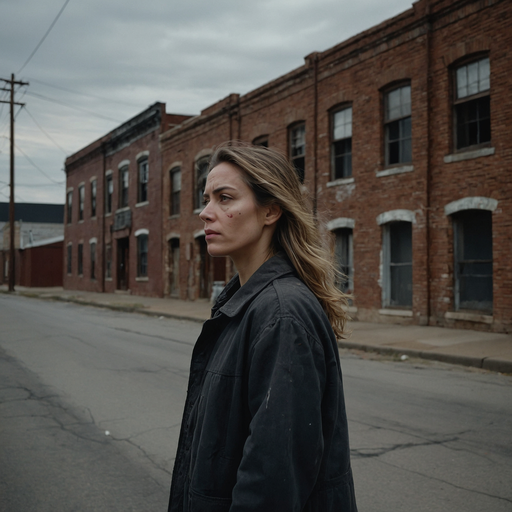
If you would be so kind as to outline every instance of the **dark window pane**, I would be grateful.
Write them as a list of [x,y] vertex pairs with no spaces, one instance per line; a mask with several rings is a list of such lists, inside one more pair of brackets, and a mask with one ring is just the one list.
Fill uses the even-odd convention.
[[391,291],[390,302],[392,306],[412,306],[412,265],[406,265],[402,266],[391,266],[390,271]]
[[492,216],[491,211],[467,210],[456,215],[455,220],[456,252],[456,275],[458,295],[457,300],[460,308],[492,311],[493,291]]
[[456,105],[455,109],[456,119],[457,149],[484,143],[489,142],[491,138],[490,121],[490,96],[472,100]]

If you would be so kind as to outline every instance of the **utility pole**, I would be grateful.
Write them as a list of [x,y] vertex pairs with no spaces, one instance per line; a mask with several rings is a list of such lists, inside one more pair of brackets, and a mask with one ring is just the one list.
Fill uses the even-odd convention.
[[15,284],[15,250],[14,246],[15,236],[15,211],[14,188],[14,105],[24,106],[24,104],[15,102],[14,99],[14,85],[29,85],[29,82],[15,81],[14,74],[11,74],[11,80],[0,78],[0,79],[10,85],[10,89],[2,88],[1,90],[10,91],[10,101],[4,101],[0,100],[0,103],[10,103],[10,203],[9,210],[10,232],[9,274],[9,291],[13,293]]

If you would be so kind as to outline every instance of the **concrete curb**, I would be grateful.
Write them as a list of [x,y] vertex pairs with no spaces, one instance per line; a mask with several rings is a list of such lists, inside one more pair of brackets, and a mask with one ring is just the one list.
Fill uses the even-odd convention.
[[428,360],[433,360],[441,362],[463,366],[474,367],[500,373],[512,373],[512,362],[488,357],[483,358],[461,355],[449,354],[433,351],[423,351],[412,349],[353,343],[354,342],[339,341],[337,345],[341,348],[360,350],[367,352],[373,352],[385,355],[405,355],[412,357]]
[[115,311],[118,311],[132,313],[138,313],[153,317],[164,317],[178,320],[193,321],[203,324],[206,319],[201,319],[196,317],[184,315],[174,314],[164,312],[147,310],[143,307],[139,307],[116,305],[102,303],[100,302],[83,300],[71,297],[65,297],[53,295],[48,295],[44,296],[32,293],[19,292],[15,292],[16,295],[30,298],[34,298],[42,300],[50,300],[73,303],[83,305],[108,309]]

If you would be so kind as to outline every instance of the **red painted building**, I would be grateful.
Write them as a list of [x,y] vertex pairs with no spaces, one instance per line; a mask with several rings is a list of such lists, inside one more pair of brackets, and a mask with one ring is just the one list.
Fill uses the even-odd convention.
[[[160,282],[146,292],[190,299],[209,296],[216,281],[225,282],[235,271],[225,259],[212,259],[207,255],[202,223],[198,216],[208,159],[216,144],[234,139],[267,145],[288,154],[313,199],[320,224],[333,234],[337,259],[348,280],[340,285],[352,294],[352,316],[361,320],[439,325],[507,332],[512,331],[512,212],[511,77],[512,18],[510,2],[503,0],[419,0],[407,11],[328,50],[307,56],[303,66],[243,96],[233,94],[160,134],[161,174],[161,224],[151,229],[160,231],[160,252],[155,257],[155,266],[160,258]],[[114,172],[116,164],[104,167]]]

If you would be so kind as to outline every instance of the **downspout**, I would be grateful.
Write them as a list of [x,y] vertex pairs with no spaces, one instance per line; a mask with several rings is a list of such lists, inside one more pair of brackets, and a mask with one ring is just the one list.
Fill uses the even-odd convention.
[[316,218],[317,213],[318,191],[317,192],[318,176],[318,161],[317,157],[318,153],[318,60],[318,53],[315,53],[313,57],[314,83],[314,98],[313,141],[314,174],[314,183],[313,206],[313,212]]
[[[104,142],[101,147],[103,158],[102,189],[103,191],[101,203],[102,219],[102,236],[101,238],[102,242],[101,246],[102,256],[101,289],[101,293],[105,293],[105,284],[106,262],[105,232],[105,218],[106,188],[106,148]],[[99,211],[99,202],[98,198],[99,194],[97,194],[97,208]]]
[[429,2],[427,5],[426,18],[427,30],[426,34],[427,80],[427,129],[428,133],[427,138],[427,152],[425,189],[425,194],[426,206],[425,210],[426,264],[426,278],[427,282],[426,291],[426,325],[430,324],[431,302],[431,271],[430,267],[431,263],[430,258],[430,216],[431,202],[430,198],[431,186],[431,164],[432,160],[431,156],[432,144],[431,108],[432,101],[431,97],[432,93],[431,55],[432,39],[431,7]]

